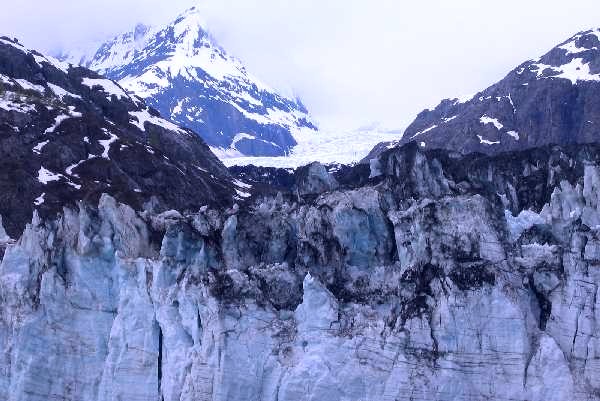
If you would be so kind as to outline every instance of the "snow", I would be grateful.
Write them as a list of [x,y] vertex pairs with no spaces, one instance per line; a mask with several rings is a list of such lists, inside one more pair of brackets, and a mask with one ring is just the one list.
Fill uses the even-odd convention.
[[[243,160],[247,157],[236,149],[231,148],[214,147],[210,147],[210,150],[223,162],[227,165],[226,160],[232,161],[237,160]],[[250,161],[246,164],[242,161],[240,165],[249,164],[254,164]],[[248,157],[248,160],[253,159],[253,160],[256,158]],[[264,158],[267,159],[272,159],[270,158]]]
[[232,100],[227,102],[234,107],[247,118],[255,121],[260,124],[267,125],[273,124],[285,127],[291,130],[294,135],[294,130],[299,129],[298,122],[301,119],[307,119],[307,115],[296,110],[284,110],[272,108],[267,108],[267,114],[262,114],[250,112]]
[[483,115],[480,119],[480,121],[483,125],[492,124],[496,127],[497,130],[501,130],[504,127],[497,119],[486,116],[488,115]]
[[515,140],[519,140],[520,138],[519,133],[513,130],[509,131],[506,133],[515,139]]
[[2,74],[0,74],[0,83],[6,84],[10,84],[10,85],[14,84],[13,82],[9,77]]
[[15,79],[16,82],[25,90],[30,90],[35,91],[40,93],[44,93],[45,92],[45,88],[44,87],[40,85],[34,84],[24,79]]
[[69,66],[65,63],[61,62],[58,60],[50,56],[47,56],[39,55],[29,50],[29,54],[33,55],[34,58],[37,64],[41,66],[42,63],[47,63],[52,66],[60,70],[65,73],[68,73]]
[[39,170],[38,172],[38,176],[37,178],[39,182],[45,185],[53,181],[58,181],[63,176],[60,174],[56,174],[47,169],[42,166]]
[[241,188],[248,189],[252,188],[252,185],[246,183],[237,179],[234,179],[233,181],[234,185],[235,185]]
[[513,113],[516,114],[517,110],[512,98],[511,94],[509,93],[507,96],[508,99],[513,109]]
[[426,133],[435,129],[439,126],[436,125],[434,125],[424,130],[418,132],[414,134],[411,138],[411,139],[416,137],[422,134]]
[[82,113],[75,111],[75,106],[68,106],[68,110],[67,113],[69,114],[59,114],[56,118],[55,116],[55,121],[53,125],[45,130],[43,134],[47,134],[54,133],[57,128],[65,121],[68,119],[73,118],[78,118],[82,117]]
[[398,141],[402,138],[402,131],[379,130],[367,131],[362,130],[350,131],[319,131],[318,135],[312,129],[304,129],[296,132],[295,137],[298,143],[287,156],[273,157],[245,157],[235,150],[218,148],[210,148],[226,166],[241,165],[251,165],[284,168],[296,168],[317,161],[326,164],[338,163],[343,164],[354,164],[366,157],[376,144]]
[[130,91],[143,98],[147,98],[160,92],[160,90],[169,86],[170,82],[166,75],[156,67],[152,67],[141,75],[139,76],[128,76],[120,80],[120,84],[125,88]]
[[173,108],[171,116],[175,116],[182,113],[183,107],[183,102],[189,99],[182,99],[178,101],[177,105]]
[[110,136],[110,138],[106,140],[100,140],[98,141],[100,145],[104,148],[104,150],[101,156],[102,158],[109,159],[110,161],[109,154],[111,144],[118,140],[118,136],[105,130],[103,131]]
[[559,48],[565,50],[567,55],[574,54],[578,54],[587,51],[592,50],[590,49],[578,47],[575,43],[575,40],[573,40],[561,46],[559,46]]
[[34,200],[34,204],[35,206],[39,206],[43,204],[45,201],[45,197],[46,193],[42,193],[41,195]]
[[159,117],[152,116],[147,109],[139,111],[133,112],[129,112],[130,116],[134,117],[134,120],[130,120],[130,123],[136,126],[141,130],[145,132],[145,122],[147,122],[154,125],[159,126],[171,131],[175,131],[181,134],[188,135],[190,134],[175,124]]
[[69,92],[61,87],[51,83],[48,83],[48,86],[52,91],[55,95],[61,99],[61,101],[64,100],[64,97],[73,97],[71,98],[81,99],[81,96]]
[[76,168],[80,165],[85,161],[88,159],[83,159],[85,160],[80,160],[80,161],[69,166],[65,169],[66,174],[70,176],[77,176],[77,174],[74,174],[73,171]]
[[478,138],[481,144],[489,145],[493,145],[500,144],[500,141],[491,141],[484,139],[483,138],[481,135],[477,135]]
[[235,190],[239,197],[243,198],[247,198],[251,196],[251,194],[246,192],[244,192],[236,188]]
[[468,102],[472,100],[476,95],[477,94],[469,94],[471,95],[467,95],[459,97],[455,99],[455,104],[463,104]]
[[32,151],[37,154],[41,154],[41,152],[44,146],[46,146],[49,142],[49,140],[47,140],[42,142],[41,142],[37,144],[37,145],[33,147]]
[[[532,71],[537,72],[537,79],[547,79],[551,78],[568,79],[574,86],[580,81],[600,81],[600,74],[592,74],[590,71],[590,67],[589,63],[584,63],[581,58],[574,58],[568,63],[557,67],[540,63],[532,64]],[[544,73],[549,70],[551,71],[548,76],[544,76]]]
[[57,128],[66,120],[72,117],[70,116],[72,115],[67,115],[61,114],[56,117],[53,125],[45,130],[43,134],[47,134],[54,133]]
[[35,105],[28,103],[26,99],[23,98],[19,95],[13,92],[6,91],[0,98],[0,108],[7,111],[13,111],[21,113],[28,113],[36,111]]
[[118,98],[129,98],[129,95],[120,87],[114,82],[108,79],[94,79],[85,77],[82,81],[82,84],[92,89],[97,86],[100,86],[104,92],[108,94],[107,99],[111,100],[112,95],[114,95]]
[[572,37],[569,41],[558,47],[558,48],[566,51],[566,55],[580,54],[581,53],[592,50],[598,50],[597,47],[586,48],[577,46],[576,41],[589,34],[596,36],[600,41],[600,36],[598,31],[594,30],[587,32],[578,34]]
[[[149,28],[145,34],[135,40],[131,32],[117,37],[108,43],[108,49],[103,49],[104,53],[101,58],[94,59],[95,51],[89,53],[91,57],[83,56],[84,61],[89,59],[92,63],[91,68],[104,73],[109,70],[133,63],[135,60],[151,56],[154,49],[150,44],[170,35],[170,29],[175,37],[173,43],[169,43],[172,47],[168,57],[158,62],[138,77],[126,77],[121,82],[123,86],[135,91],[139,95],[143,97],[151,96],[169,85],[169,81],[166,76],[176,77],[180,76],[186,79],[198,79],[197,69],[201,69],[216,80],[241,80],[249,87],[253,84],[261,90],[271,90],[267,86],[248,74],[240,61],[228,55],[205,34],[203,29],[204,23],[198,11],[190,10],[178,17],[175,23],[164,29]],[[239,96],[251,103],[258,104],[258,101],[245,96],[242,90]]]
[[266,141],[249,134],[245,133],[239,133],[234,136],[234,137],[230,146],[230,150],[235,151],[237,151],[237,146],[236,148],[237,143],[244,139],[255,140],[260,141],[271,144],[277,146],[279,146],[278,145],[272,142]]
[[443,118],[443,122],[446,123],[450,122],[451,121],[452,121],[458,117],[459,116],[455,115],[454,116],[447,118]]

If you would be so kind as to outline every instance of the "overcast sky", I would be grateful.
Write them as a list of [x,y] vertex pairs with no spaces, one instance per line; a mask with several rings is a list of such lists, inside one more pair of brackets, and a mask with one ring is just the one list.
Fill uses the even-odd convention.
[[497,81],[523,61],[540,55],[578,31],[600,26],[600,5],[597,0],[453,0],[429,0],[407,1],[393,0],[117,0],[0,0],[0,35],[15,36],[30,47],[53,53],[90,44],[130,29],[138,22],[157,24],[165,23],[190,6],[197,5],[205,15],[207,27],[229,53],[241,59],[252,73],[268,84],[300,96],[318,122],[325,128],[352,128],[379,122],[391,128],[402,128],[423,108],[434,106],[443,98],[474,93]]

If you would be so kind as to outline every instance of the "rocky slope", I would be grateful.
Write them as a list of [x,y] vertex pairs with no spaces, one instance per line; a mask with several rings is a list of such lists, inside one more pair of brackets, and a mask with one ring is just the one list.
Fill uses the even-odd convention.
[[97,204],[80,204],[78,209],[68,208],[56,219],[33,218],[18,243],[8,246],[0,267],[0,399],[12,400],[374,400],[600,400],[599,286],[600,282],[600,146],[594,145],[551,147],[490,157],[476,154],[465,157],[445,151],[425,151],[410,145],[383,153],[366,171],[362,165],[333,179],[322,166],[312,165],[296,173],[293,185],[281,177],[281,192],[271,195],[257,193],[246,206],[228,209],[206,208],[189,214],[138,212],[105,194]]
[[142,100],[126,93],[119,85],[85,68],[68,66],[24,48],[19,43],[0,37],[0,213],[9,236],[17,238],[31,219],[34,208],[43,216],[50,216],[66,205],[74,206],[79,201],[97,203],[101,194],[106,193],[139,210],[146,204],[161,209],[195,210],[204,205],[223,206],[232,203],[236,188],[228,171],[195,133],[162,119],[156,111],[146,106]]
[[240,61],[227,54],[205,30],[199,11],[191,8],[165,27],[153,28],[139,25],[135,30],[116,37],[91,54],[71,54],[62,58],[74,64],[81,64],[119,82],[122,87],[136,94],[170,120],[194,130],[222,157],[257,156],[278,156],[287,154],[296,143],[294,136],[300,133],[317,135],[315,126],[311,121],[306,109],[299,100],[288,99],[262,83],[246,71]]
[[600,121],[600,101],[597,94],[600,89],[600,30],[596,29],[579,33],[551,50],[540,58],[523,63],[508,74],[504,79],[479,93],[463,99],[445,99],[435,109],[422,111],[406,130],[402,139],[394,143],[380,144],[367,160],[392,145],[416,142],[427,148],[443,148],[459,151],[463,153],[480,152],[491,154],[552,144],[588,143],[597,141]]

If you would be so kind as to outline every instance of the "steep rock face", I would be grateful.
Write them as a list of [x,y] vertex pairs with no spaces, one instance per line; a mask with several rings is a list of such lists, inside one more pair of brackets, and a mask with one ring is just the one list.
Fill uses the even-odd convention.
[[235,187],[228,171],[195,133],[162,119],[156,111],[146,106],[142,100],[126,93],[118,84],[84,68],[68,66],[30,50],[11,40],[0,38],[0,213],[4,218],[4,226],[10,236],[17,239],[36,208],[43,217],[61,210],[66,203],[74,206],[80,199],[96,204],[101,193],[107,193],[139,210],[149,201],[158,209],[197,209],[204,205],[228,205],[233,199]]
[[141,97],[165,117],[196,132],[221,156],[284,156],[296,143],[294,135],[302,131],[316,135],[316,128],[301,102],[284,97],[262,83],[246,71],[241,62],[226,53],[205,30],[198,10],[191,8],[167,26],[159,28],[139,26],[133,31],[119,36],[101,46],[94,54],[67,56],[63,58],[75,64],[81,64],[117,81],[126,89]]
[[245,206],[224,211],[208,208],[193,214],[138,212],[104,195],[96,208],[81,204],[78,211],[67,208],[57,220],[34,219],[18,242],[9,246],[0,266],[0,398],[10,400],[108,400],[129,399],[152,400],[445,400],[468,399],[585,400],[600,399],[600,348],[597,325],[600,305],[598,299],[600,149],[595,146],[556,147],[492,157],[477,155],[462,157],[442,151],[423,152],[415,145],[385,152],[374,165],[368,184],[304,196],[290,192],[256,197]]
[[459,151],[463,153],[478,152],[490,154],[536,147],[552,144],[596,143],[600,121],[600,102],[596,95],[600,87],[600,30],[596,29],[579,33],[551,50],[540,58],[525,62],[509,73],[503,80],[476,94],[462,99],[446,99],[432,110],[424,110],[406,130],[402,139],[393,143],[381,143],[365,160],[370,160],[390,146],[414,142],[425,148],[441,148]]

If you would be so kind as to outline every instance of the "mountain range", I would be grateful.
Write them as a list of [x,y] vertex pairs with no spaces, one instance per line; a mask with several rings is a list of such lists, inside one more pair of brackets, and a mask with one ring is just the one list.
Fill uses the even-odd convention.
[[259,156],[280,156],[289,153],[294,146],[298,135],[318,135],[317,128],[300,100],[286,98],[250,74],[239,60],[227,54],[205,30],[199,10],[192,8],[183,13],[171,23],[163,27],[151,27],[140,25],[130,32],[119,35],[88,54],[84,53],[62,55],[59,59],[77,65],[82,65],[118,82],[125,89],[141,97],[164,116],[174,122],[192,129],[199,134],[220,157]]

